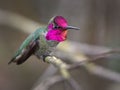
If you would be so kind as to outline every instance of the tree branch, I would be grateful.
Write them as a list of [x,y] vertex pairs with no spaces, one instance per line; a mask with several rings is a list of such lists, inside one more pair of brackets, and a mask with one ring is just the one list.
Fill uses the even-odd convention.
[[68,65],[60,59],[59,59],[54,56],[48,56],[45,58],[45,62],[52,64],[57,67],[60,71],[62,75],[65,79],[69,79],[70,77],[70,75],[67,69]]
[[[63,76],[57,75],[53,75],[55,76],[48,77],[45,79],[40,82],[42,83],[40,83],[34,87],[33,88],[32,90],[48,90],[53,84],[54,86],[54,84],[59,82],[59,83],[66,80],[65,79],[66,78],[61,77]],[[80,86],[73,78],[69,78],[71,79],[67,80],[69,82],[66,82],[70,84],[70,85],[73,89],[74,90],[81,90],[80,87]]]
[[42,82],[37,85],[38,86],[33,87],[33,89],[31,90],[48,90],[50,87],[51,86],[56,83],[59,82],[63,81],[64,80],[65,80],[62,76],[58,75],[57,76],[47,77],[47,79],[43,79],[45,80],[41,81]]

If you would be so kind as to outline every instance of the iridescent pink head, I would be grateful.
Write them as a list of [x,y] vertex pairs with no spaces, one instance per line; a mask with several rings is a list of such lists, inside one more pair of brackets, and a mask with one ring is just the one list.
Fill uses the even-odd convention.
[[46,39],[48,40],[52,40],[56,41],[61,42],[65,40],[66,40],[67,36],[67,31],[68,29],[72,29],[79,30],[79,28],[71,26],[68,26],[68,24],[65,18],[61,16],[57,16],[53,17],[50,21],[48,25],[48,31],[46,35]]

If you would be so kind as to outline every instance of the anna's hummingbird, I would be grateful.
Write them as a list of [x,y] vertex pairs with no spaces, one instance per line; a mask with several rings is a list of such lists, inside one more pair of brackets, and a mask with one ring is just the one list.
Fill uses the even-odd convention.
[[12,63],[13,62],[17,64],[17,65],[21,64],[27,60],[31,55],[34,55],[38,57],[39,58],[45,59],[44,58],[45,56],[50,55],[50,54],[57,45],[61,42],[65,40],[66,40],[67,36],[68,29],[72,29],[79,30],[79,28],[71,26],[68,26],[68,24],[65,18],[61,16],[56,16],[51,19],[50,20],[48,24],[48,26],[44,27],[42,27],[38,29],[27,37],[18,50],[15,55],[8,64]]

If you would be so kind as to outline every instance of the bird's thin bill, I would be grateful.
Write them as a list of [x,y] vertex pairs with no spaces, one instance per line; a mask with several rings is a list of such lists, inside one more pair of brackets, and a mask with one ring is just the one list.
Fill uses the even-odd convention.
[[68,29],[80,30],[80,28],[72,26],[67,26],[67,30]]

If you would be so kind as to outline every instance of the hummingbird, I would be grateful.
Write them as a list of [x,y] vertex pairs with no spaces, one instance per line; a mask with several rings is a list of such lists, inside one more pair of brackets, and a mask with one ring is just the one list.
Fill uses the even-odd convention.
[[14,56],[9,62],[8,64],[12,63],[12,62],[17,64],[18,65],[19,65],[25,62],[29,57],[33,55],[37,56],[38,59],[43,59],[43,61],[45,57],[49,55],[50,55],[50,54],[56,47],[59,43],[64,41],[68,38],[67,37],[68,30],[74,29],[72,30],[79,30],[80,28],[72,26],[69,26],[67,21],[64,17],[60,16],[55,16],[51,18],[47,26],[46,27],[42,27],[38,28],[35,32],[31,33],[24,41],[16,52]]

